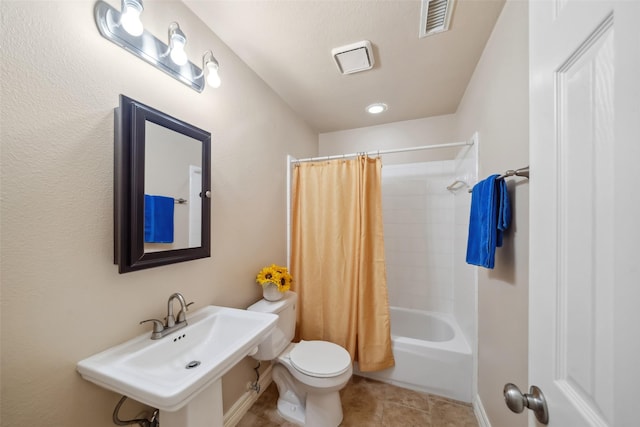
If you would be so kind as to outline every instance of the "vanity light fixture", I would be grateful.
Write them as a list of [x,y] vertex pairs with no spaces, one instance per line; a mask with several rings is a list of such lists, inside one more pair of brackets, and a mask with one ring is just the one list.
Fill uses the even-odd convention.
[[216,87],[220,85],[217,75],[218,63],[211,53],[209,62],[203,59],[203,69],[189,61],[185,51],[186,37],[176,21],[169,26],[169,38],[168,45],[144,29],[139,17],[143,10],[142,0],[122,0],[122,13],[103,0],[98,0],[95,5],[94,14],[97,27],[102,36],[141,59],[185,84],[198,92],[203,92],[205,84],[205,65],[208,70],[207,80],[211,79],[210,85]]
[[143,34],[144,28],[140,18],[140,16],[144,9],[142,0],[122,0],[122,11],[120,19],[121,26],[131,35],[137,37]]
[[186,43],[186,37],[184,33],[180,28],[178,22],[172,22],[169,26],[168,32],[169,34],[169,51],[171,60],[176,64],[182,66],[188,62],[188,58],[184,50]]
[[206,51],[203,56],[203,74],[205,69],[207,70],[208,74],[206,80],[208,85],[214,88],[219,88],[221,84],[221,80],[218,72],[219,68],[219,64],[217,60],[213,55],[212,51]]

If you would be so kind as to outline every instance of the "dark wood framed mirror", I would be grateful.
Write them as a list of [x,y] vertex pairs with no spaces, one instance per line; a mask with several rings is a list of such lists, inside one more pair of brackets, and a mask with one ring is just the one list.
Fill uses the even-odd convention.
[[115,111],[114,198],[114,262],[122,273],[202,258],[210,256],[210,218],[211,134],[201,129],[125,96],[120,94],[119,106]]

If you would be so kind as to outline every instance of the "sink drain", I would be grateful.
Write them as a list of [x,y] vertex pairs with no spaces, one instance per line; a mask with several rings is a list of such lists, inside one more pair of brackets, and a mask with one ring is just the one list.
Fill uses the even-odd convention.
[[200,365],[202,363],[199,361],[191,361],[184,367],[187,369],[191,369],[196,367]]

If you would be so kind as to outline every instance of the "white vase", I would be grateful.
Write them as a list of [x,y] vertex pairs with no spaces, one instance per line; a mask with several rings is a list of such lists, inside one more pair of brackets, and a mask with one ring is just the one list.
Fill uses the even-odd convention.
[[283,297],[284,293],[279,291],[277,285],[272,282],[268,282],[262,285],[263,289],[263,296],[265,300],[272,301],[278,301]]

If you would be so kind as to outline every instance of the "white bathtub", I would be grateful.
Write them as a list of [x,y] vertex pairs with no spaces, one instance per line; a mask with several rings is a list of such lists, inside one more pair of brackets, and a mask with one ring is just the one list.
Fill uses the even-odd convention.
[[374,372],[361,372],[356,369],[356,374],[411,389],[438,395],[470,403],[472,399],[473,360],[471,350],[454,318],[450,315],[395,307],[390,307],[391,319],[392,347],[396,365],[386,370]]

